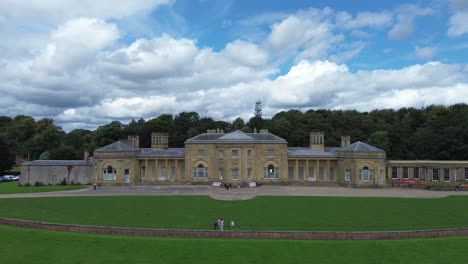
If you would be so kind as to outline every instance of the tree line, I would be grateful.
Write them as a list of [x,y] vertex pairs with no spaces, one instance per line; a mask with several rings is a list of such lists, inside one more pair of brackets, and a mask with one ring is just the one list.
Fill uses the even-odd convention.
[[386,150],[388,159],[419,159],[462,160],[468,159],[468,104],[457,104],[449,106],[433,105],[421,108],[381,109],[368,112],[361,112],[354,110],[327,110],[323,109],[306,111],[292,110],[277,113],[270,119],[253,116],[246,122],[240,117],[231,122],[215,120],[209,117],[201,117],[195,112],[182,112],[176,115],[164,114],[149,120],[132,120],[127,124],[116,121],[100,126],[95,130],[76,129],[66,133],[49,118],[37,120],[29,116],[22,115],[14,117],[0,116],[0,170],[11,167],[17,157],[24,160],[45,159],[82,159],[85,149],[92,154],[93,150],[132,135],[138,135],[140,139],[140,147],[151,147],[151,132],[165,132],[169,134],[169,147],[184,147],[185,140],[211,129],[221,129],[228,133],[237,130],[252,132],[256,129],[266,129],[288,141],[288,146],[308,146],[310,131],[325,131],[325,146],[341,146],[341,135],[349,135],[352,142],[362,141]]

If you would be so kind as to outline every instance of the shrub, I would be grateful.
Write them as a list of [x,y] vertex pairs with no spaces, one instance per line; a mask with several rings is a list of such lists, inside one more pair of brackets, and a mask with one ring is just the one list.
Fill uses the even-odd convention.
[[35,186],[43,186],[46,184],[42,183],[44,182],[36,181],[34,185]]
[[63,178],[61,182],[59,184],[64,186],[67,185],[67,182],[65,178]]

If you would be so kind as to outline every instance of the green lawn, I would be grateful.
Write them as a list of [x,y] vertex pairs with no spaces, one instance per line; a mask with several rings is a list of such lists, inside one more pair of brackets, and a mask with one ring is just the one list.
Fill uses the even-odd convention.
[[0,194],[26,193],[41,192],[61,191],[68,190],[74,190],[78,189],[87,188],[87,186],[83,185],[70,185],[60,186],[62,185],[54,186],[31,186],[27,187],[23,186],[18,186],[18,182],[14,182],[4,182],[0,183]]
[[115,196],[111,197],[65,197],[1,199],[0,217],[5,217],[61,223],[108,226],[143,227],[185,229],[211,229],[214,218],[221,217],[228,223],[234,219],[237,229],[248,230],[305,230],[328,231],[373,231],[396,230],[433,229],[468,227],[468,196],[456,196],[432,199],[396,198],[318,197],[268,197],[262,196],[248,201],[220,201],[204,196]]
[[468,237],[463,237],[428,239],[369,241],[305,241],[283,240],[236,240],[214,239],[187,239],[131,237],[70,233],[8,227],[0,225],[0,254],[2,263],[13,263],[17,264],[26,263],[45,264],[76,263],[171,263],[192,264],[201,263],[205,264],[216,263],[230,264],[263,263],[275,264],[294,263],[308,263],[335,264],[344,263],[375,264],[398,263],[425,264],[438,263],[463,264],[467,263],[467,255],[464,245],[468,245]]

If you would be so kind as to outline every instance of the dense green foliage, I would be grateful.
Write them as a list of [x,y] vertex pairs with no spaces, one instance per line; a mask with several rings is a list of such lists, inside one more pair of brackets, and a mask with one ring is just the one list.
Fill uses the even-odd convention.
[[[309,110],[305,112],[294,110],[278,113],[270,119],[254,117],[246,122],[240,118],[235,119],[232,123],[214,120],[208,117],[201,117],[195,112],[182,112],[175,116],[164,114],[149,120],[133,120],[127,124],[116,121],[100,126],[94,131],[78,129],[66,133],[50,119],[35,120],[28,116],[18,116],[14,118],[0,117],[0,149],[3,156],[0,160],[7,160],[15,155],[24,158],[36,159],[40,158],[55,159],[81,159],[86,148],[91,154],[94,149],[114,142],[130,135],[140,135],[140,147],[151,147],[151,132],[169,132],[169,147],[183,147],[185,140],[204,132],[208,129],[220,129],[229,132],[239,129],[245,132],[249,132],[263,128],[287,140],[290,146],[308,146],[310,131],[325,131],[325,146],[340,146],[340,135],[350,135],[352,141],[364,141],[386,150],[388,159],[421,159],[464,160],[468,159],[468,104],[458,104],[450,106],[430,106],[419,109],[411,108],[374,110],[370,112],[360,112],[352,110]],[[0,162],[0,171],[11,166],[11,161],[5,164]]]
[[82,185],[65,185],[43,186],[20,186],[19,187],[18,182],[2,182],[4,183],[0,183],[0,194],[6,194],[23,193],[46,192],[58,191],[73,190],[86,188],[88,186]]
[[459,264],[466,263],[466,251],[464,247],[468,242],[468,237],[462,237],[427,239],[364,241],[305,241],[283,240],[240,240],[208,239],[180,239],[114,236],[71,233],[24,229],[0,226],[0,253],[3,263],[39,263],[67,264],[78,263],[198,263],[208,264],[213,263],[235,264],[244,263],[316,263],[329,264],[352,263],[368,264],[404,263],[419,264],[444,263]]
[[273,197],[263,196],[245,201],[224,201],[214,200],[206,196],[125,196],[121,197],[64,197],[3,199],[0,208],[0,217],[14,218],[50,222],[105,226],[142,227],[179,229],[211,229],[213,221],[220,216],[228,223],[234,219],[236,230],[301,230],[324,231],[370,231],[432,229],[468,227],[468,210],[464,210],[468,201],[468,197],[464,196],[430,199],[398,198],[321,197]]

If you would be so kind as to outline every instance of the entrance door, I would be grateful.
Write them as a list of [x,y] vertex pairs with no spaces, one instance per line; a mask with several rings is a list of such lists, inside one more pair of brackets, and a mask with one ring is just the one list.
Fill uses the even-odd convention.
[[125,169],[124,179],[124,183],[130,183],[130,178],[129,169]]
[[273,165],[269,165],[268,168],[267,174],[269,179],[275,178],[275,169]]

